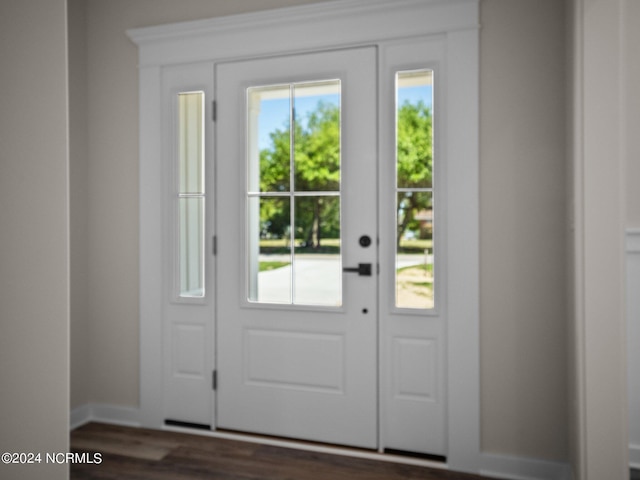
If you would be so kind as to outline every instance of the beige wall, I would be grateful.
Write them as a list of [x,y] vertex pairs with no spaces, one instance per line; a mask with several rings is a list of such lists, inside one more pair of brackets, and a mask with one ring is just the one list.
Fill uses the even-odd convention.
[[[66,0],[5,0],[0,3],[0,86],[0,226],[0,452],[64,452],[68,450],[69,396],[69,361],[68,198]],[[0,466],[0,477],[27,479],[67,479],[68,467],[47,465],[44,460],[41,464]]]
[[565,144],[565,19],[562,1],[482,1],[481,17],[480,183],[481,195],[481,283],[482,445],[484,451],[562,460],[567,458],[566,358],[566,232],[565,190],[566,180]]
[[[566,361],[564,351],[566,344],[565,194],[564,23],[563,3],[555,0],[524,2],[485,0],[481,3],[481,250],[482,448],[490,452],[559,460],[567,459]],[[88,150],[88,191],[84,193],[88,207],[88,338],[91,360],[90,401],[136,407],[138,403],[138,285],[137,51],[124,32],[129,28],[312,2],[308,1],[278,0],[254,0],[238,2],[202,0],[87,0]]]
[[640,1],[631,0],[626,2],[625,23],[625,49],[624,53],[626,97],[625,101],[626,111],[626,130],[625,134],[627,163],[626,168],[626,193],[627,227],[640,228],[640,99],[640,90],[637,86],[640,75],[640,56],[637,49],[640,44]]
[[70,263],[71,301],[70,306],[71,320],[70,324],[71,393],[71,407],[74,408],[87,403],[90,398],[89,384],[91,368],[91,363],[89,331],[88,248],[89,191],[88,186],[88,156],[87,93],[88,89],[87,72],[86,2],[82,0],[68,0],[69,72],[69,106],[70,140],[69,147],[70,161]]

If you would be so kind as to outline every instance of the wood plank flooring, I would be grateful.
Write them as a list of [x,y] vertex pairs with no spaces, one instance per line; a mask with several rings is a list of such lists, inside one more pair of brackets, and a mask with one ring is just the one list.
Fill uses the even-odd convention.
[[117,426],[95,423],[90,423],[71,431],[71,450],[76,453],[101,454],[102,460],[101,464],[71,464],[69,477],[73,480],[97,479],[144,480],[307,480],[480,480],[488,477],[457,473],[446,470],[312,452],[260,444],[163,431]]

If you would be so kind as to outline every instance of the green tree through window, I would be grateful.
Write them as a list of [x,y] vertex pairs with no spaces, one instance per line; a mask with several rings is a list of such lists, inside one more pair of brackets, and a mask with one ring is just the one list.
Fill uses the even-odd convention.
[[[421,100],[416,103],[405,102],[398,110],[397,119],[397,186],[402,189],[432,188],[433,161],[432,134],[432,110]],[[400,241],[407,230],[420,231],[419,221],[415,219],[418,212],[432,209],[431,201],[432,196],[403,190],[398,196],[397,213],[398,225],[396,243],[400,247]]]
[[[337,105],[320,101],[315,109],[302,118],[296,118],[294,122],[294,179],[296,191],[339,191],[340,179],[340,109]],[[432,139],[432,110],[422,101],[415,103],[406,102],[398,109],[397,126],[397,164],[398,186],[403,189],[432,187],[433,158]],[[339,201],[330,201],[332,197],[317,195],[304,198],[306,208],[296,209],[296,238],[303,238],[307,247],[315,250],[320,249],[322,238],[336,238],[340,231]],[[260,187],[262,191],[289,191],[290,128],[287,124],[270,134],[270,146],[260,151]],[[407,230],[420,230],[416,214],[421,211],[431,209],[431,196],[406,191],[399,194],[397,244]],[[288,236],[287,229],[290,223],[288,205],[284,202],[273,202],[261,210],[261,233],[262,237],[281,238]]]

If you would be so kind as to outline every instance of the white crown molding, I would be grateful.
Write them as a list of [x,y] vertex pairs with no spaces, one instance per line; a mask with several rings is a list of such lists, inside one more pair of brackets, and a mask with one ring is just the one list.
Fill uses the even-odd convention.
[[[216,17],[205,19],[130,29],[127,33],[138,46],[159,41],[165,41],[173,37],[198,36],[223,33],[227,30],[263,28],[269,28],[304,21],[311,16],[317,21],[324,21],[346,16],[362,16],[370,13],[385,14],[405,9],[417,9],[421,11],[426,8],[432,9],[436,6],[440,5],[447,8],[477,4],[478,0],[337,0],[333,1],[266,10],[257,12]],[[468,24],[460,21],[460,17],[450,21],[459,28],[470,28],[474,23]],[[441,21],[438,30],[443,31],[449,30],[448,25],[443,25]],[[435,23],[425,19],[426,26]]]
[[271,53],[306,51],[331,47],[340,48],[371,42],[479,28],[478,20],[479,0],[339,0],[214,18],[132,29],[127,31],[128,37],[140,47],[140,66],[165,65],[179,63],[261,56]]

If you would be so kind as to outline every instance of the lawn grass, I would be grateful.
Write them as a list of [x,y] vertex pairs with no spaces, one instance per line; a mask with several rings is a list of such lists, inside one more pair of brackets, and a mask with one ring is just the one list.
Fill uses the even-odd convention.
[[433,264],[423,264],[425,263],[417,265],[412,265],[404,267],[399,268],[395,271],[399,272],[416,269],[421,270],[427,272],[433,272]]
[[[315,248],[304,246],[302,240],[296,240],[295,245],[295,253],[314,254],[340,254],[340,239],[327,239],[329,238],[321,240],[319,248]],[[261,239],[259,243],[260,245],[260,254],[286,254],[290,253],[290,245],[287,239]]]
[[430,282],[426,281],[428,282],[409,282],[413,285],[417,287],[422,287],[431,288],[433,287],[433,283],[432,281]]
[[[298,253],[313,253],[336,254],[340,253],[340,246],[341,240],[333,238],[325,238],[320,241],[320,248],[314,248],[303,246],[301,240],[296,240],[295,245],[295,251]],[[406,240],[402,239],[398,248],[398,253],[403,254],[411,254],[424,253],[427,249],[432,250],[433,242],[431,239],[418,239]],[[264,254],[281,254],[290,252],[289,242],[288,239],[260,239],[260,252]]]
[[433,241],[430,239],[416,239],[408,240],[402,239],[398,248],[398,253],[412,254],[419,253],[424,253],[427,249],[432,252],[433,245]]
[[273,270],[287,266],[291,263],[290,262],[276,261],[261,261],[263,262],[259,262],[259,270],[260,272]]

